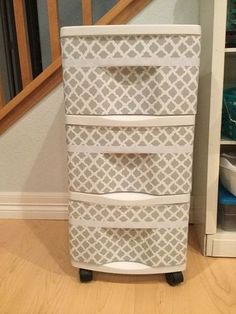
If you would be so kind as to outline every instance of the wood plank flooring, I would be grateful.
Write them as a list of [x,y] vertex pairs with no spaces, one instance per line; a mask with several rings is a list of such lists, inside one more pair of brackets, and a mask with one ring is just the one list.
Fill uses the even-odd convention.
[[177,287],[169,287],[164,279],[164,275],[135,276],[113,275],[99,273],[95,274],[95,280],[88,284],[82,284],[78,281],[77,270],[70,265],[68,249],[68,241],[67,222],[63,221],[31,220],[0,220],[0,314],[42,314],[71,314],[155,314],[236,314],[236,258],[207,258],[202,256],[195,238],[194,231],[191,226],[188,253],[188,266],[185,275],[185,283]]

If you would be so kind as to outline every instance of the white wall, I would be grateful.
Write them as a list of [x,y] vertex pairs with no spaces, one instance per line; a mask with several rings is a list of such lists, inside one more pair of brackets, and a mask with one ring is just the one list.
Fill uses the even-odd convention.
[[[0,137],[0,192],[52,192],[65,192],[67,188],[65,136],[64,131],[64,117],[62,84],[29,112],[12,127]],[[155,0],[130,22],[134,24],[143,23],[149,24],[158,23],[184,23],[195,24],[199,21],[198,17],[199,13],[198,0]]]
[[4,191],[25,192],[64,192],[67,188],[66,165],[66,155],[64,125],[64,116],[62,87],[61,85],[50,94],[3,134],[0,139],[0,192]]
[[130,23],[135,24],[156,24],[154,23],[161,24],[199,24],[199,0],[153,0],[146,8],[130,21]]

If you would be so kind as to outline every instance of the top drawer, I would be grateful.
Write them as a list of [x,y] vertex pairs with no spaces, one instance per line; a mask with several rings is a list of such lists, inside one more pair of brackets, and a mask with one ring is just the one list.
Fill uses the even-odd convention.
[[64,78],[65,105],[67,114],[97,115],[128,114],[169,115],[194,114],[196,110],[199,65],[200,45],[200,34],[196,32],[182,34],[175,31],[167,33],[158,31],[158,25],[149,35],[147,26],[143,26],[144,30],[135,32],[135,28],[125,27],[126,31],[121,26],[112,28],[106,27],[77,27],[70,32],[62,31],[63,36],[61,40]]

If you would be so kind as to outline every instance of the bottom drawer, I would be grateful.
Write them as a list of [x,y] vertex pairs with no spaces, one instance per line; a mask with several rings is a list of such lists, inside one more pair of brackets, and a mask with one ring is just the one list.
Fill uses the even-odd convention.
[[165,205],[135,206],[124,206],[97,204],[78,201],[70,201],[69,206],[70,228],[70,251],[73,261],[80,263],[90,263],[102,265],[114,262],[135,262],[144,264],[148,266],[154,267],[177,266],[185,263],[186,257],[188,222],[189,203]]

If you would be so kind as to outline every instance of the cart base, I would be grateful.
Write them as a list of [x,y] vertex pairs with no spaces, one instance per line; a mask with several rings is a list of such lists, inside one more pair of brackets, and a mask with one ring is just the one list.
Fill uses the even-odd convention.
[[77,262],[72,260],[71,262],[74,267],[81,269],[89,270],[99,272],[101,272],[119,274],[126,274],[130,275],[134,274],[137,275],[152,274],[171,273],[184,271],[186,268],[186,264],[177,265],[177,266],[155,267],[151,267],[140,263],[130,262],[115,262],[103,265],[99,265],[88,263],[83,263]]
[[78,263],[73,261],[72,265],[79,268],[79,278],[82,283],[89,282],[93,280],[93,270],[101,272],[106,272],[120,274],[156,274],[165,273],[165,277],[167,282],[170,286],[176,286],[183,282],[184,278],[181,270],[185,269],[185,264],[177,267],[169,267],[155,268],[149,267],[145,265],[137,263],[123,262],[118,262],[100,266],[99,265],[95,265]]

